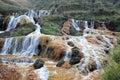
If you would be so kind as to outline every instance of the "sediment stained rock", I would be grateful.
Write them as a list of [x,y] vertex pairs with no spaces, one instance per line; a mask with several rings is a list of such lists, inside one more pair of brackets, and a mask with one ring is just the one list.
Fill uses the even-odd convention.
[[4,38],[0,38],[0,51],[1,51],[3,46],[4,46],[5,39]]
[[0,80],[19,80],[21,75],[19,75],[21,74],[17,72],[16,69],[13,68],[7,65],[0,64]]

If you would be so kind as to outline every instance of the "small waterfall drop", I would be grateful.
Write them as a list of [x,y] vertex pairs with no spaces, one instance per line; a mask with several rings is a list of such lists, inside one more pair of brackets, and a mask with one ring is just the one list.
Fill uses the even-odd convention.
[[38,53],[38,47],[39,41],[39,37],[31,36],[32,37],[26,36],[24,39],[20,38],[7,38],[5,42],[5,44],[1,52],[0,53],[1,55],[5,55],[10,54],[24,56],[22,57],[27,56],[31,56],[39,54]]
[[74,28],[78,31],[80,31],[80,29],[79,25],[80,25],[79,21],[72,19],[70,20],[72,20],[72,24]]
[[87,29],[88,29],[88,21],[84,21],[84,28]]
[[10,19],[10,20],[7,27],[6,31],[9,31],[16,28],[19,22],[23,20],[24,19],[26,19],[32,22],[33,24],[34,22],[35,21],[31,21],[31,20],[28,16],[24,15],[22,15],[20,16],[15,18],[15,16],[11,16]]
[[50,74],[47,68],[46,67],[46,66],[41,67],[43,68],[38,69],[37,68],[34,72],[38,74],[38,78],[41,80],[48,80],[49,78],[49,74]]
[[89,34],[88,22],[89,21],[84,21],[84,26],[83,35]]
[[[23,15],[17,17],[13,16],[10,16],[10,20],[7,27],[6,31],[9,31],[16,28],[19,22],[23,20],[24,19],[26,19],[30,21],[34,24],[35,24],[34,17],[39,17],[46,16],[51,14],[51,10],[41,10],[37,11],[31,10],[27,12]],[[38,25],[38,24],[37,23],[37,25]]]
[[72,47],[68,47],[68,49],[66,51],[65,58],[64,56],[64,61],[69,61],[71,56],[71,51],[72,53],[71,48]]
[[12,29],[13,27],[14,29],[13,23],[15,18],[16,17],[12,16],[11,15],[10,20],[8,24],[6,31],[8,31]]

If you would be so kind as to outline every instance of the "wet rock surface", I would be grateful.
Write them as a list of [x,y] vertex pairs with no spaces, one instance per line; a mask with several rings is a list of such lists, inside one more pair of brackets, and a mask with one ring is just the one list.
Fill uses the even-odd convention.
[[75,48],[72,48],[72,53],[70,61],[70,64],[73,65],[79,63],[82,57],[82,54],[77,47],[73,47]]
[[7,65],[4,65],[0,63],[0,80],[19,80],[21,75],[20,74],[20,73],[16,71],[16,69]]
[[33,65],[35,69],[39,69],[39,68],[43,67],[44,63],[45,62],[41,59],[37,59]]

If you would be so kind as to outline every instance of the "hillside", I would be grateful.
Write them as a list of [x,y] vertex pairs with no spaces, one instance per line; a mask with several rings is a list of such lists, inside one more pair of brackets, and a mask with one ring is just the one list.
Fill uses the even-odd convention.
[[109,21],[115,22],[119,20],[120,18],[120,0],[106,0],[108,1],[100,0],[0,0],[0,13],[3,14],[7,14],[15,12],[21,12],[33,9],[35,10],[46,9],[52,9],[54,14],[61,15],[66,17],[73,18],[81,20],[89,20],[100,21],[111,22]]
[[32,7],[31,4],[32,6],[31,0],[0,0],[0,13],[2,14],[6,14],[14,12],[18,12],[28,10],[32,8],[34,9],[33,5]]

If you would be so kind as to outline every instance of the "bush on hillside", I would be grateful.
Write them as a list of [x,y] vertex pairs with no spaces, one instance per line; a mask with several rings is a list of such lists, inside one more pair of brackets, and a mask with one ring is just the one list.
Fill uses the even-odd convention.
[[114,65],[113,63],[111,67],[109,64],[109,66],[105,68],[105,73],[103,75],[101,80],[120,80],[120,64],[118,64],[114,63]]
[[113,51],[112,57],[115,62],[119,64],[120,64],[120,40],[118,40],[118,45],[116,47]]
[[[102,80],[120,80],[120,40],[118,40],[118,44],[113,51],[113,53],[111,57],[112,57],[113,61],[112,63],[111,61],[111,65],[108,65],[105,69],[104,68],[105,72],[102,77]],[[115,62],[114,63],[114,61],[115,61]]]

